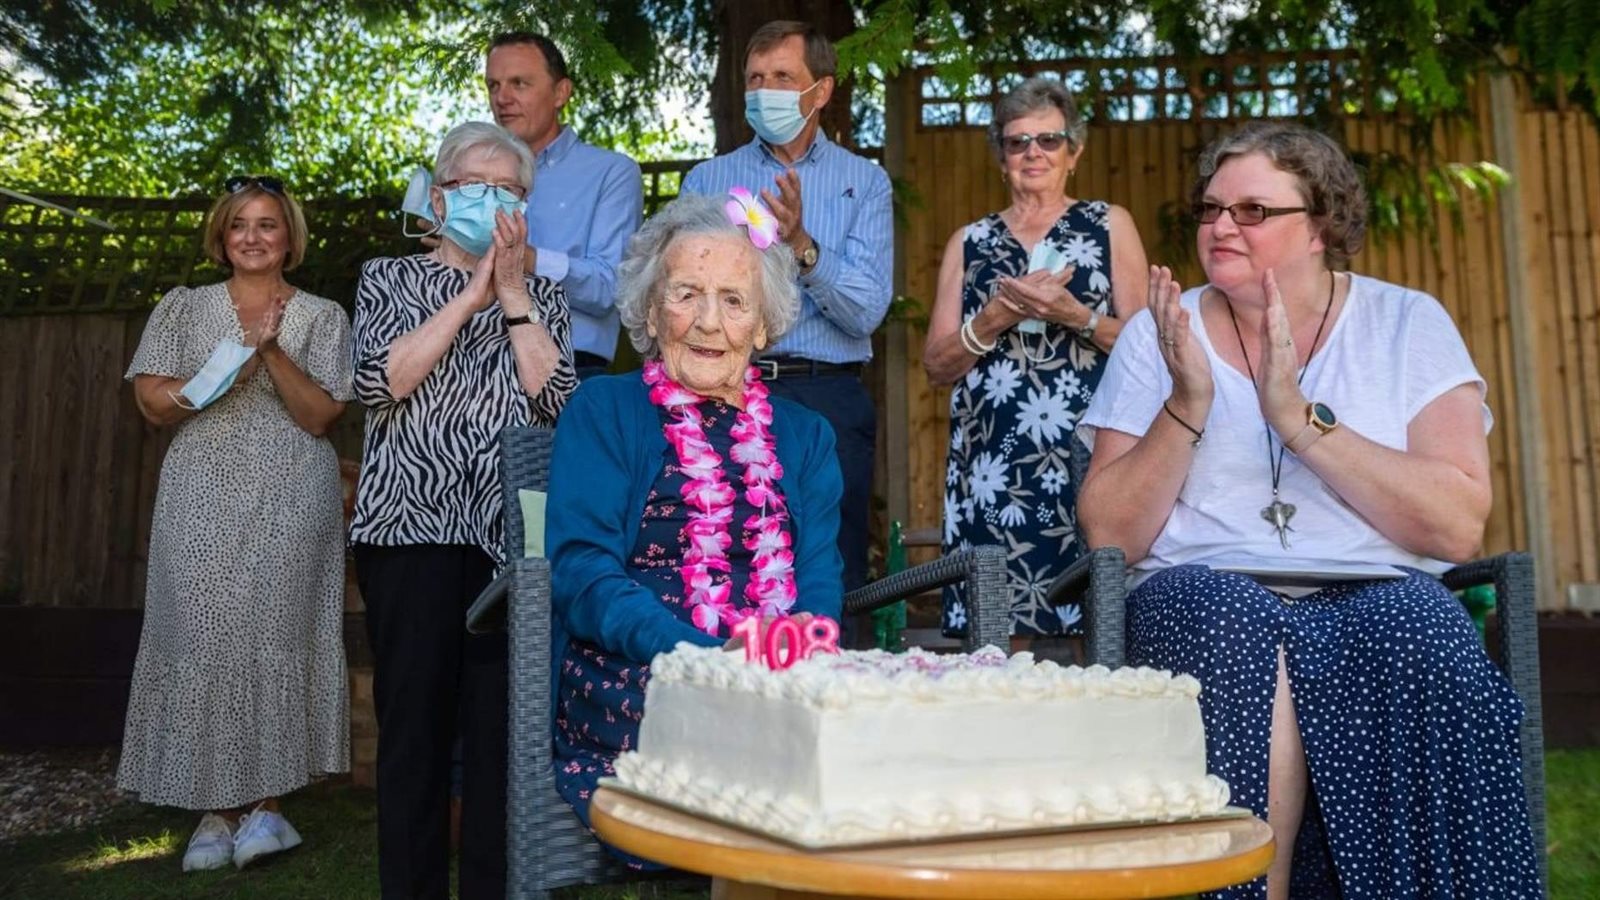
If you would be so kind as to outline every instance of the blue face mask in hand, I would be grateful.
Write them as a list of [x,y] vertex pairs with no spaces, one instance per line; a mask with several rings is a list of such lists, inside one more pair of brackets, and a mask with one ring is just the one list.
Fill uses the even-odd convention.
[[[795,139],[804,128],[810,117],[800,113],[800,97],[820,85],[819,81],[803,91],[759,89],[746,92],[746,120],[761,139],[772,145],[784,145]],[[817,108],[813,108],[812,113],[816,114]]]
[[243,346],[230,339],[223,339],[217,346],[198,372],[186,382],[178,393],[171,396],[179,405],[197,411],[205,408],[219,399],[231,388],[241,368],[255,353],[255,348]]
[[501,187],[479,184],[468,184],[445,192],[445,218],[441,228],[441,234],[474,256],[483,256],[491,246],[496,220],[495,211],[502,211],[513,216],[524,202]]

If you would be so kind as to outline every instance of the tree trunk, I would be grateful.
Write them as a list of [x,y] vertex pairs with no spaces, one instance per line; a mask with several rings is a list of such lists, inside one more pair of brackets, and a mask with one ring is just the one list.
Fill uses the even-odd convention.
[[[817,25],[830,40],[836,42],[854,31],[854,14],[849,0],[715,0],[714,18],[717,35],[718,63],[711,88],[710,107],[716,135],[716,153],[726,153],[751,140],[753,134],[744,118],[744,61],[747,42],[756,29],[770,21],[784,19],[807,21]],[[831,100],[821,113],[823,128],[829,138],[847,147],[854,147],[850,109],[851,92],[848,83],[840,81],[836,86]]]

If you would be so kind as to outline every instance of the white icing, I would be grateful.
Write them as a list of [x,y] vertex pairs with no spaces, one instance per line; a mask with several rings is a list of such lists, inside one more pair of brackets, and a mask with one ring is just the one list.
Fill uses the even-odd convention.
[[615,771],[622,784],[653,797],[807,844],[843,843],[1135,820],[1171,820],[1215,813],[1227,804],[1228,785],[1204,772],[1205,747],[1195,678],[1144,668],[1064,667],[988,648],[966,657],[874,651],[815,656],[781,672],[745,662],[743,654],[684,645],[653,660],[638,751],[619,756]]

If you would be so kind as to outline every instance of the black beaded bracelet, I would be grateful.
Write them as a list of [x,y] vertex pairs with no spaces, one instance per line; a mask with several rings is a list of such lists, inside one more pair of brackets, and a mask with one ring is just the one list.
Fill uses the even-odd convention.
[[1195,428],[1174,412],[1167,401],[1163,401],[1163,410],[1175,421],[1192,434],[1191,446],[1196,448],[1202,443],[1204,432]]

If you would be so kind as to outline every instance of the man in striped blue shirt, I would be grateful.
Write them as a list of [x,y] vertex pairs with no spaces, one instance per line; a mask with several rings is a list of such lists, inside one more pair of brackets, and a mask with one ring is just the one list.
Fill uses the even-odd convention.
[[749,144],[696,166],[684,179],[682,192],[721,195],[740,185],[759,193],[778,221],[780,237],[791,247],[800,263],[802,306],[798,323],[757,362],[773,394],[788,397],[822,414],[833,425],[844,483],[839,537],[846,591],[865,584],[877,412],[860,378],[861,366],[871,358],[871,337],[891,303],[893,257],[890,179],[880,167],[834,144],[820,130],[820,113],[834,90],[837,56],[829,41],[812,24],[779,20],[760,27],[751,38],[746,51],[746,117],[757,135]]

